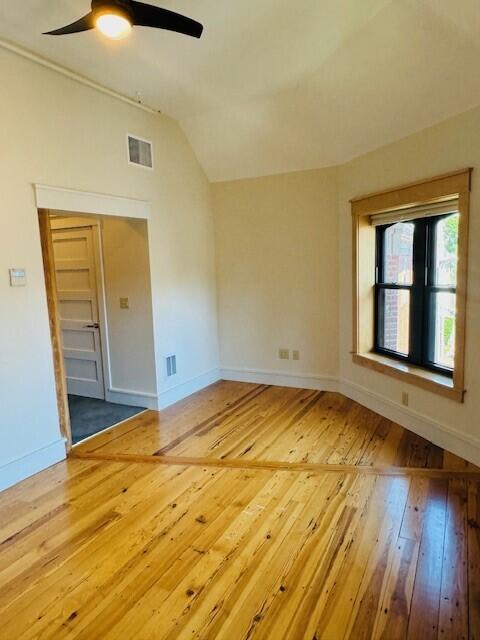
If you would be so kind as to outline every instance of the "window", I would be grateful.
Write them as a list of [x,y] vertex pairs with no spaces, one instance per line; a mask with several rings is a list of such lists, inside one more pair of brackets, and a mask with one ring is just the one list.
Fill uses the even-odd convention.
[[449,376],[453,375],[455,355],[456,293],[458,250],[459,213],[455,212],[439,216],[422,218],[376,226],[375,338],[375,351]]
[[352,359],[355,364],[462,403],[465,391],[464,377],[469,206],[472,168],[455,172],[351,200],[353,231]]

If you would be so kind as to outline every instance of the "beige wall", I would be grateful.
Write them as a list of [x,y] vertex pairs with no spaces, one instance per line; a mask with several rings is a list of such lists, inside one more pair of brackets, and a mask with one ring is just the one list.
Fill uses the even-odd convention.
[[[409,413],[413,425],[416,419],[424,420],[437,430],[436,438],[449,433],[461,440],[464,454],[472,456],[480,463],[480,431],[478,419],[480,412],[480,293],[480,184],[478,172],[480,168],[480,107],[429,129],[357,159],[341,168],[339,175],[339,251],[343,257],[340,263],[340,348],[339,376],[361,393],[373,394],[373,399],[385,399],[393,409],[400,404],[402,390],[408,391],[410,396]],[[349,198],[467,167],[474,167],[471,203],[466,358],[466,397],[463,405],[408,385],[353,364],[349,353],[352,345],[351,303],[352,277],[351,217]]]
[[[112,388],[144,393],[156,393],[156,383],[152,307],[147,223],[143,221],[129,220],[105,217],[102,221],[102,231],[106,303],[111,380]],[[120,309],[120,297],[127,297],[129,301],[129,309]]]
[[[218,367],[217,321],[213,221],[209,184],[180,128],[169,118],[150,114],[87,87],[25,59],[2,50],[0,54],[0,75],[2,79],[0,163],[1,223],[0,248],[0,483],[1,487],[36,469],[37,459],[46,462],[60,439],[57,415],[50,341],[37,216],[33,184],[38,183],[152,201],[152,216],[149,235],[158,388],[162,404],[188,392]],[[155,168],[153,172],[128,165],[126,155],[126,132],[152,140],[155,146]],[[26,267],[28,287],[15,289],[9,286],[8,267]],[[164,378],[163,356],[172,352],[178,355],[178,376],[167,383]]]
[[[223,183],[212,184],[216,229],[221,358],[222,368],[241,369],[322,376],[337,376],[338,316],[338,224],[335,168]],[[299,362],[278,360],[278,348],[299,349],[302,357]]]

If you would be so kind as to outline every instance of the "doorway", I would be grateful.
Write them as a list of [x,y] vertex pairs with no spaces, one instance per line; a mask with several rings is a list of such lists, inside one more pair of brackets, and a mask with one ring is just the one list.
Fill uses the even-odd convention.
[[[106,278],[102,216],[74,215],[57,211],[39,211],[39,215],[54,357],[56,363],[57,395],[61,425],[70,446],[134,416],[151,407],[151,398],[156,393],[153,346],[153,317],[151,317],[151,341],[146,328],[145,309],[151,299],[148,256],[148,240],[146,222],[135,220],[130,224],[121,218],[110,218],[108,225],[109,248],[116,233],[119,237],[117,243],[124,269],[112,259],[110,278]],[[142,381],[150,388],[124,392],[115,386],[114,377],[124,377],[129,361],[134,362],[140,358],[151,362],[144,363],[151,372],[150,380]],[[148,268],[137,274],[137,281],[130,274],[139,271],[138,260],[131,265],[127,264],[134,253],[147,253],[142,259]],[[134,340],[147,342],[140,349],[128,336],[138,327],[139,331]],[[132,388],[143,383],[138,376],[132,380]],[[118,300],[113,299],[119,289],[126,295]],[[138,234],[138,226],[144,224],[145,235]],[[131,325],[130,334],[121,335],[127,325]],[[143,245],[139,245],[139,235],[146,239]],[[136,302],[132,307],[129,300],[133,294]],[[134,246],[133,251],[128,248],[130,239]],[[109,328],[109,309],[113,317]],[[144,293],[140,302],[138,290]]]

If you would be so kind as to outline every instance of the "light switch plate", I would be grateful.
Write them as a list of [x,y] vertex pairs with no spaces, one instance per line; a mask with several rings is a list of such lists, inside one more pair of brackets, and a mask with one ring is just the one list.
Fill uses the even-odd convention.
[[279,359],[289,360],[289,350],[287,349],[280,348],[279,351]]
[[9,268],[10,282],[10,287],[22,287],[26,286],[26,272],[24,268]]
[[299,361],[300,359],[300,351],[298,350],[293,350],[292,353],[292,359],[295,361]]
[[125,298],[127,297],[123,298],[120,298],[120,308],[123,309],[129,309],[129,298]]

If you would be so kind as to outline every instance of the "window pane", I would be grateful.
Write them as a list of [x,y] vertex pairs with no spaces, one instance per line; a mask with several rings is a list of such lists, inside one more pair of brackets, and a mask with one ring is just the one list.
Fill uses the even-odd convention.
[[451,369],[454,369],[455,341],[456,296],[452,293],[442,292],[434,293],[434,303],[433,307],[434,313],[434,325],[435,329],[434,340],[434,364]]
[[406,356],[409,354],[409,335],[410,313],[410,292],[406,290],[400,290],[384,289],[380,291],[380,308],[383,313],[383,342],[382,347]]
[[414,223],[397,223],[385,229],[384,242],[384,282],[398,284],[412,284],[413,280],[413,255]]
[[434,272],[435,284],[439,286],[448,286],[455,287],[457,278],[458,242],[458,236],[459,214],[454,214],[438,221],[436,225],[436,235],[435,258]]

